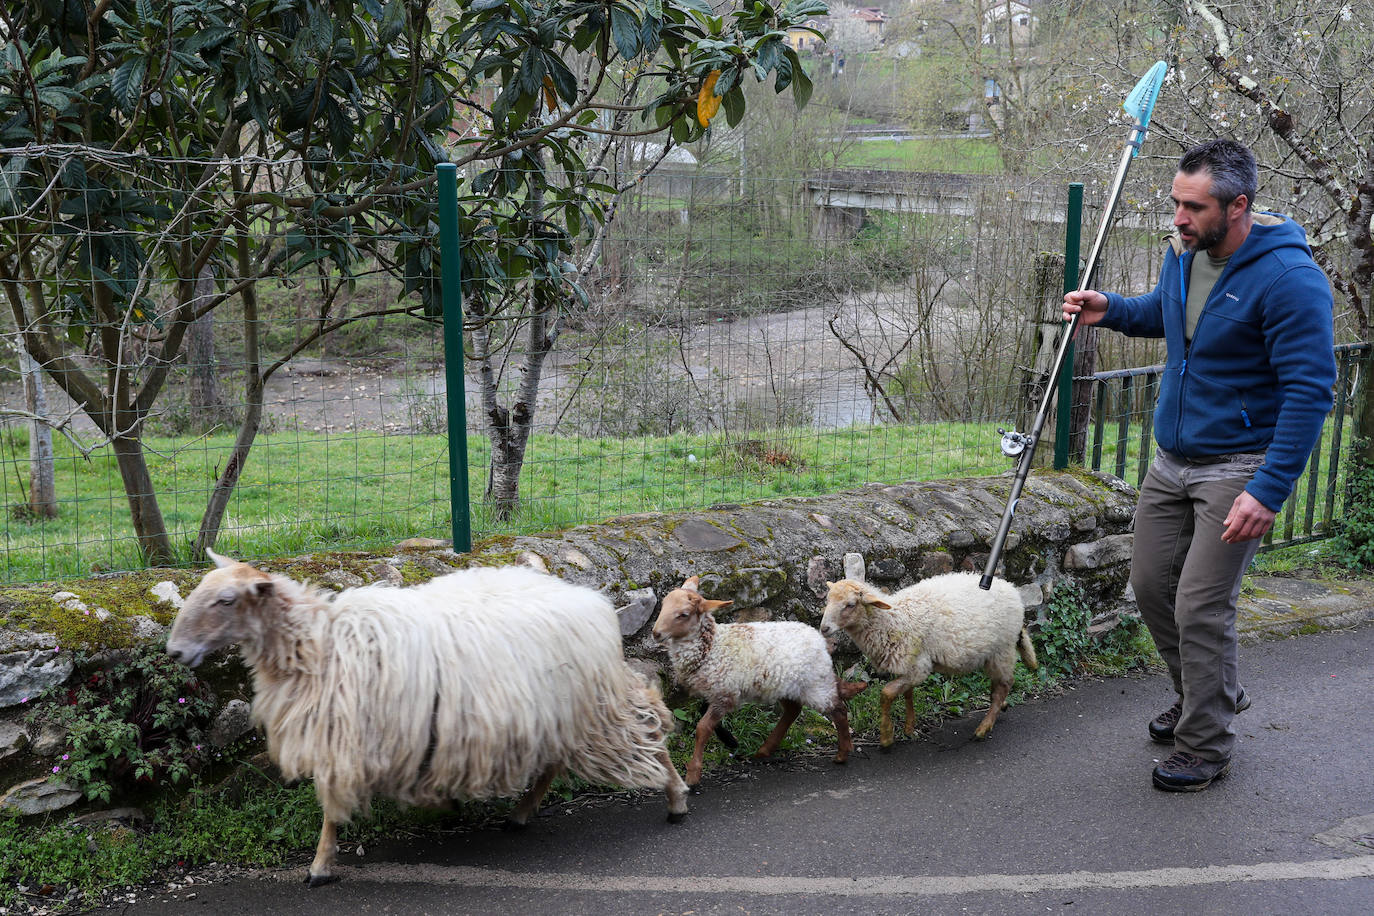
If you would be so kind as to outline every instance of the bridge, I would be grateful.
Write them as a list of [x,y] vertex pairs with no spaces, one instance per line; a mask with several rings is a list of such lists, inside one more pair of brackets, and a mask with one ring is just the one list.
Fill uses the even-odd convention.
[[[816,214],[812,229],[816,238],[851,238],[861,227],[867,210],[934,214],[969,217],[990,206],[1014,206],[1023,219],[1040,222],[1061,223],[1065,220],[1067,185],[1035,178],[865,169],[833,169],[813,174],[805,184]],[[1122,211],[1117,215],[1121,224],[1138,228],[1166,227],[1168,223],[1154,214]]]

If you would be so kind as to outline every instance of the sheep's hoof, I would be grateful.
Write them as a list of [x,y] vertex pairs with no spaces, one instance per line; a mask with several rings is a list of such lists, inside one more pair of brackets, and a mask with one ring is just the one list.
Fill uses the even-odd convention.
[[695,796],[703,794],[703,787],[699,784],[688,784],[688,793]]
[[880,752],[886,754],[891,752],[893,748],[893,744],[889,742],[890,743],[880,744]]
[[311,888],[315,888],[340,881],[338,876],[332,874],[318,875],[313,875],[308,872],[304,882]]
[[688,812],[684,811],[685,812],[669,812],[667,818],[668,823],[673,824],[680,824],[686,819]]
[[846,756],[838,756],[833,759],[833,763],[836,765],[846,765],[848,761]]
[[520,832],[525,831],[528,827],[528,822],[518,821],[507,817],[502,823],[501,830],[509,832]]

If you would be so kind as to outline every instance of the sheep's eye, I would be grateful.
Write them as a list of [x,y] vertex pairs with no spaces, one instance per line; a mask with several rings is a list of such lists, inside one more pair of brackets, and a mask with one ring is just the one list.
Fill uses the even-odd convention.
[[688,618],[690,615],[686,612],[679,612],[675,618],[680,620]]

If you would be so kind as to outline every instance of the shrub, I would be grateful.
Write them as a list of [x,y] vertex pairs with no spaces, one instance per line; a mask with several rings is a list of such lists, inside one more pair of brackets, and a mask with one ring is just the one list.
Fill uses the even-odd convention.
[[217,708],[213,692],[187,668],[166,655],[164,645],[144,645],[128,650],[78,657],[77,667],[85,676],[78,684],[53,687],[39,698],[29,720],[41,726],[55,726],[66,734],[66,749],[52,768],[52,775],[74,785],[90,799],[108,802],[117,791],[143,786],[182,782],[207,760],[204,735]]

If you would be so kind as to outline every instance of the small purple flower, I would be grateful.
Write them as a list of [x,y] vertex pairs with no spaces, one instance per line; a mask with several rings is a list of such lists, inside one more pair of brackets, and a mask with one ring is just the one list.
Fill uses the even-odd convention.
[[69,759],[69,755],[68,754],[64,754],[61,756],[61,760],[65,761]]
[[56,766],[55,765],[52,769],[52,774],[56,774],[60,772],[60,767]]
[[178,697],[178,702],[179,704],[183,704],[186,702],[186,698],[182,697]]
[[26,703],[29,701],[29,697],[23,697],[20,702],[22,703]]

